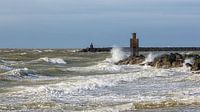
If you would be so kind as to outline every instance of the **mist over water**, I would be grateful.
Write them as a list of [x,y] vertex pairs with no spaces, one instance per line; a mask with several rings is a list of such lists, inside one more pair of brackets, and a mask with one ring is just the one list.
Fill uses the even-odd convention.
[[[73,111],[103,112],[108,111],[108,112],[135,111],[141,112],[146,111],[152,111],[156,112],[165,111],[176,111],[180,112],[184,109],[191,111],[198,111],[200,102],[200,78],[199,74],[193,74],[188,71],[184,67],[171,69],[159,69],[151,67],[147,67],[138,65],[115,65],[114,63],[129,56],[131,54],[122,50],[121,48],[113,48],[110,53],[83,53],[73,52],[66,50],[28,50],[20,51],[16,50],[12,51],[11,50],[1,51],[0,56],[2,60],[0,70],[0,111]],[[152,52],[148,54],[145,62],[152,62],[159,53]],[[192,63],[192,59],[187,59],[184,63]]]

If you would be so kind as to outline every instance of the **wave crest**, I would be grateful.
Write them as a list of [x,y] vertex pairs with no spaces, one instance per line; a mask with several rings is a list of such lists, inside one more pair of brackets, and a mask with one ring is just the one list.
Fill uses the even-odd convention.
[[35,72],[28,69],[29,68],[24,68],[22,69],[15,69],[4,73],[0,75],[0,79],[9,80],[13,80],[28,79],[33,79],[38,78],[37,72],[36,74]]
[[39,59],[28,62],[29,63],[35,63],[40,62],[44,62],[52,64],[67,64],[67,63],[64,59],[60,58],[56,58],[42,57],[44,58],[39,58]]
[[38,60],[44,61],[48,63],[57,64],[66,64],[66,63],[63,59],[59,58],[53,58],[43,57],[45,58],[41,58]]

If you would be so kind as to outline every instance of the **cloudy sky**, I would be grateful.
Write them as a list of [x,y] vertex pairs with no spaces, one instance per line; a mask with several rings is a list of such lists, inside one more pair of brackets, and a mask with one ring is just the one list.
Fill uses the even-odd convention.
[[141,46],[200,46],[200,0],[0,0],[0,47],[7,48],[74,48],[87,47],[92,41],[97,47],[111,46],[115,45],[120,46],[129,46],[129,40],[132,32],[137,32],[138,37],[140,38]]

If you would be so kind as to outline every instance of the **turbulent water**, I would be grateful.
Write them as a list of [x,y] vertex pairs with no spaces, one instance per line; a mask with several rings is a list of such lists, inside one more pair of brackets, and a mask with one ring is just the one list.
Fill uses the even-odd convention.
[[[192,74],[186,67],[171,69],[158,69],[146,66],[132,65],[114,65],[115,62],[128,56],[130,53],[124,53],[119,49],[115,49],[110,53],[82,53],[74,52],[74,50],[54,49],[42,49],[38,50],[34,49],[25,50],[21,49],[4,49],[0,51],[0,111],[30,111],[34,112],[47,111],[67,111],[108,112],[145,112],[143,111],[151,112],[162,111],[169,112],[180,111],[178,112],[187,111],[192,111],[196,112],[200,111],[200,74]],[[155,56],[150,53],[145,62],[152,61]]]

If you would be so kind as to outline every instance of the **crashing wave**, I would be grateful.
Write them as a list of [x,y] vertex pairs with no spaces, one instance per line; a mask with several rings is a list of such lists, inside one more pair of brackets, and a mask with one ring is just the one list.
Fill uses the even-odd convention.
[[10,65],[15,64],[18,62],[12,61],[7,61],[0,59],[0,70],[6,71],[13,70],[15,68]]
[[160,55],[161,54],[157,54],[149,53],[147,57],[146,58],[144,63],[153,62],[156,57]]
[[67,64],[67,62],[60,58],[54,58],[42,57],[44,58],[39,58],[39,59],[28,62],[29,63],[34,63],[37,62],[35,63],[40,62],[42,61],[45,62],[52,64]]
[[0,70],[7,70],[5,71],[13,70],[15,68],[3,65],[0,65]]
[[73,67],[65,69],[68,71],[72,71],[85,72],[93,72],[108,73],[122,73],[133,72],[137,72],[138,70],[139,68],[140,70],[139,66],[135,65],[115,65],[111,63],[104,61],[106,62],[102,62],[96,65],[85,67]]
[[130,54],[129,52],[125,52],[121,49],[123,48],[116,47],[113,47],[110,53],[111,53],[111,58],[106,58],[105,62],[111,63],[115,63],[128,57]]
[[166,77],[176,75],[180,75],[175,72],[173,73],[170,71],[166,70],[148,69],[140,69],[138,72],[126,73],[103,75],[84,76],[75,77],[71,78],[70,79],[68,82],[62,82],[55,85],[51,87],[51,86],[47,88],[47,91],[50,93],[55,94],[55,97],[58,93],[62,92],[62,94],[73,94],[84,93],[84,91],[93,90],[100,88],[117,86],[118,84],[127,82],[126,83],[135,81],[140,78],[155,77],[159,77],[161,76]]
[[0,74],[0,79],[9,80],[13,80],[28,79],[34,79],[38,78],[38,76],[35,72],[28,69],[28,68],[25,68],[21,69],[15,69],[4,73]]
[[115,63],[116,62],[117,62],[124,59],[128,57],[129,54],[128,54],[124,52],[123,51],[122,49],[117,47],[113,47],[111,51],[112,56],[110,60]]
[[18,61],[11,61],[0,59],[0,63],[3,64],[16,64],[20,62],[21,61],[16,62]]
[[38,59],[44,61],[46,61],[44,62],[55,64],[66,64],[66,63],[63,59],[59,58],[51,58],[45,57],[43,58]]
[[125,72],[129,71],[127,72],[133,71],[131,72],[137,71],[136,68],[138,68],[134,65],[130,66],[124,65],[119,66],[114,64],[114,63],[119,61],[129,56],[130,54],[127,52],[123,52],[123,50],[121,48],[115,47],[113,49],[112,47],[111,54],[111,58],[106,58],[104,61],[100,62],[96,65],[85,67],[77,67],[67,68],[68,71],[72,71],[89,72],[105,72],[114,73]]

